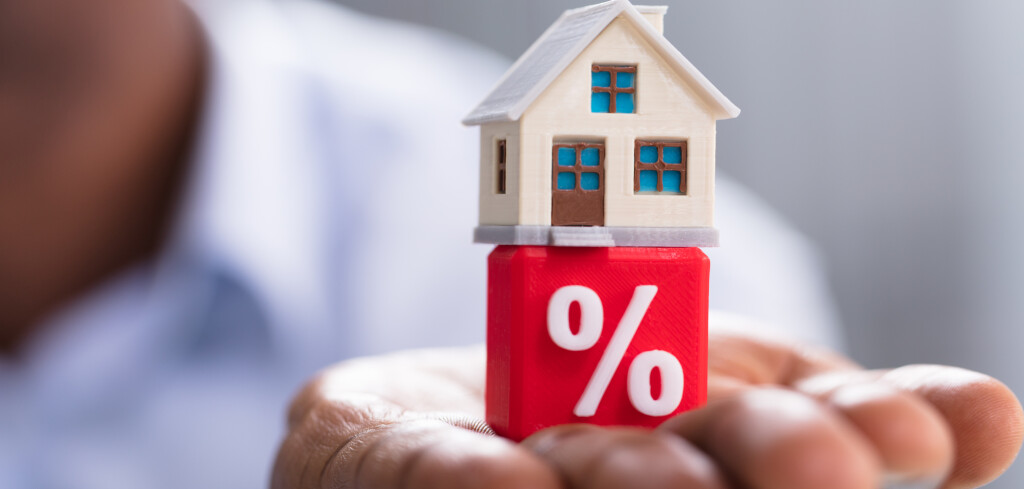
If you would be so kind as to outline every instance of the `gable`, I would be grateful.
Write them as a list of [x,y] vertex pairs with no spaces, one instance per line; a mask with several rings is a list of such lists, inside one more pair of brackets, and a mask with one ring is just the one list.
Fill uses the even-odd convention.
[[605,3],[567,11],[520,57],[486,98],[464,119],[463,124],[472,125],[489,122],[518,120],[522,115],[561,73],[616,19],[622,19],[632,24],[636,30],[663,58],[669,67],[691,86],[705,102],[716,119],[732,118],[739,114],[739,109],[721,94],[694,66],[642,17],[635,7],[626,0],[612,0]]
[[[689,127],[688,134],[717,119],[714,108],[707,103],[700,90],[678,74],[660,54],[638,31],[633,24],[620,17],[610,23],[590,45],[562,72],[549,84],[524,113],[520,121],[530,120],[535,129],[538,123],[551,129],[600,131],[605,132],[621,124],[646,126],[651,131],[665,130],[671,127],[680,128],[679,123]],[[592,69],[594,65],[605,66],[635,67],[635,112],[612,114],[600,111],[592,111],[591,103],[592,89]]]

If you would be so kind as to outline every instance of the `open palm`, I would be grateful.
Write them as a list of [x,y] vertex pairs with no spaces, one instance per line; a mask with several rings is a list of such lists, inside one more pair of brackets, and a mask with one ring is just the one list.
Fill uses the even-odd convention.
[[1014,394],[993,378],[954,367],[923,365],[870,372],[833,353],[736,333],[713,333],[710,338],[709,405],[673,418],[655,430],[567,425],[545,429],[519,444],[494,436],[483,420],[484,351],[483,347],[406,352],[345,362],[323,372],[296,397],[289,412],[289,432],[280,449],[273,473],[272,488],[458,489],[463,488],[594,489],[614,488],[751,489],[876,489],[891,481],[915,483],[915,487],[975,488],[995,478],[1011,464],[1024,438],[1024,414]]

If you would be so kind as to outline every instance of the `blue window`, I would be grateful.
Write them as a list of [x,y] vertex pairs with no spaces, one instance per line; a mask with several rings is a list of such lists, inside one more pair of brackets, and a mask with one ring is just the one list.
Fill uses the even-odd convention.
[[662,173],[662,184],[664,192],[676,193],[680,193],[681,189],[681,172],[677,171],[669,171],[667,170]]
[[571,167],[576,165],[576,149],[572,147],[560,147],[557,152],[558,166],[567,166]]
[[636,66],[618,66],[593,64],[592,72],[591,111],[595,113],[635,113],[636,81]]
[[591,110],[595,113],[610,113],[611,101],[610,93],[592,92]]
[[661,159],[667,164],[678,164],[682,162],[682,150],[681,146],[664,146],[662,150],[663,154]]
[[640,146],[640,152],[639,154],[640,162],[643,163],[653,164],[658,162],[658,150],[656,146],[650,145]]
[[557,180],[557,186],[558,190],[574,190],[576,186],[576,180],[574,172],[559,172]]
[[560,143],[554,145],[553,160],[554,179],[553,186],[555,191],[595,191],[602,190],[601,183],[603,172],[604,145],[599,143]]
[[665,194],[686,195],[687,141],[657,141],[637,140],[635,144],[634,172],[635,176],[634,193]]
[[641,170],[638,177],[639,187],[638,191],[645,192],[652,192],[657,191],[658,172],[653,170]]
[[634,113],[634,93],[617,93],[615,98],[616,102],[615,109],[616,113]]

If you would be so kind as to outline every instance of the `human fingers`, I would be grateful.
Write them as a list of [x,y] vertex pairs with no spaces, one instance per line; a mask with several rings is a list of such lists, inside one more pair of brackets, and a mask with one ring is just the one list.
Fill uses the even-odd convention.
[[939,411],[916,393],[902,391],[890,386],[878,383],[855,383],[840,387],[829,394],[824,400],[840,412],[869,440],[879,456],[885,469],[886,478],[892,481],[913,483],[936,488],[952,470],[955,450],[953,435],[949,426]]
[[357,487],[369,489],[523,489],[527,488],[558,489],[561,485],[558,475],[546,464],[524,449],[506,440],[455,427],[439,421],[423,420],[403,423],[370,432],[349,444],[350,448],[343,448],[324,472],[324,481],[329,481],[326,487]]
[[751,388],[713,403],[701,409],[672,418],[658,429],[681,436],[711,456],[730,477],[753,489],[877,489],[880,479],[880,463],[868,440],[842,416],[806,395],[782,389],[770,388]]
[[[994,480],[1010,466],[1019,450],[1024,436],[1024,413],[1018,400],[1008,388],[997,380],[979,373],[955,367],[932,365],[915,365],[889,370],[827,375],[806,379],[798,384],[801,389],[813,393],[840,389],[844,386],[862,385],[871,382],[883,389],[893,390],[922,399],[945,424],[952,439],[953,462],[943,487],[951,489],[975,488]],[[911,429],[909,424],[899,425],[892,410],[880,410],[865,416],[869,423],[878,423],[877,432],[902,430],[904,435],[922,436],[915,444],[920,452],[927,443],[937,443],[937,440],[927,441],[924,428]]]
[[799,380],[823,373],[861,371],[860,367],[848,359],[828,349],[811,347],[798,343],[788,342],[739,331],[713,329],[709,337],[708,398],[712,401],[723,398],[753,386],[766,385],[788,386]]
[[902,367],[885,373],[880,380],[898,388],[912,391],[923,397],[936,407],[952,429],[956,447],[954,468],[944,487],[950,489],[957,489],[979,487],[998,477],[1013,463],[1024,438],[1024,412],[1018,399],[1004,384],[986,375],[960,368],[930,365]]
[[587,425],[563,425],[540,431],[525,440],[521,444],[555,467],[570,488],[577,489],[677,489],[723,489],[727,487],[716,467],[709,457],[679,438],[663,433],[627,428],[603,428]]
[[847,359],[830,351],[733,332],[713,336],[711,351],[722,353],[710,361],[709,397],[713,399],[732,395],[756,385],[779,385],[794,388],[831,405],[861,432],[875,450],[888,478],[903,481],[934,481],[933,486],[939,483],[952,468],[953,437],[942,415],[925,400],[916,394],[873,382],[877,375],[863,370]]
[[1011,464],[1020,448],[1024,423],[1019,401],[1006,386],[988,376],[953,367],[937,366],[908,366],[889,371],[865,371],[840,355],[827,351],[735,332],[720,332],[711,336],[711,357],[709,363],[709,400],[726,397],[758,385],[773,384],[791,387],[832,404],[872,442],[890,476],[905,479],[926,479],[948,473],[945,487],[955,489],[976,487],[996,478]]
[[947,478],[953,467],[955,443],[951,429],[943,415],[928,400],[914,392],[900,389],[880,381],[883,371],[851,371],[817,375],[796,382],[793,387],[799,391],[826,402],[841,413],[869,439],[883,461],[888,479],[892,481],[911,482],[930,487],[936,487]]
[[292,428],[279,451],[270,487],[275,489],[334,488],[358,487],[368,489],[424,489],[521,488],[560,489],[560,482],[557,475],[549,466],[526,450],[506,440],[480,433],[488,428],[482,423],[457,414],[448,417],[421,414],[407,415],[392,411],[381,405],[371,406],[357,402],[321,402],[309,409],[305,418]]

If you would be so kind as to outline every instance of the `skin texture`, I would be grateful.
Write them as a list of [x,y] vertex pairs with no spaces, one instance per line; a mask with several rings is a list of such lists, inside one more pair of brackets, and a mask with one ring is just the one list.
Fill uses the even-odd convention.
[[272,489],[582,488],[791,489],[877,489],[887,480],[951,489],[976,488],[998,477],[1013,462],[1024,437],[1024,413],[1014,395],[996,379],[954,367],[921,365],[874,371],[866,370],[833,353],[734,332],[711,334],[708,406],[673,418],[655,430],[567,425],[546,429],[517,444],[495,436],[483,421],[484,348],[415,351],[349,361],[326,370],[309,383],[293,401],[288,417],[289,432],[279,451],[272,477]]
[[194,18],[183,5],[171,0],[34,0],[30,1],[0,1],[0,354],[15,352],[49,314],[103,280],[155,253],[164,237],[182,175],[199,104],[203,66],[202,40]]
[[[888,371],[864,371],[836,356],[744,336],[713,336],[709,407],[674,418],[655,432],[567,425],[546,430],[517,445],[493,436],[482,420],[483,350],[417,352],[350,362],[323,373],[296,398],[289,415],[290,433],[282,445],[273,473],[273,487],[454,488],[787,488],[870,488],[883,477],[942,480],[947,488],[975,487],[997,476],[1012,461],[1021,443],[1021,407],[1002,384],[983,375],[949,367],[915,366]],[[154,254],[162,242],[179,187],[201,97],[203,57],[200,33],[184,7],[175,0],[0,0],[0,353],[14,352],[52,312],[110,276]]]

